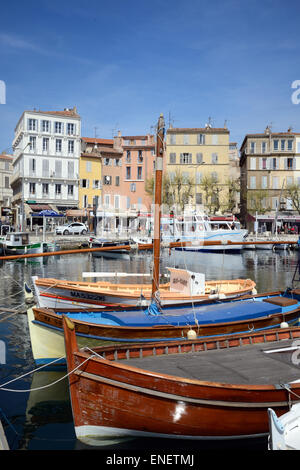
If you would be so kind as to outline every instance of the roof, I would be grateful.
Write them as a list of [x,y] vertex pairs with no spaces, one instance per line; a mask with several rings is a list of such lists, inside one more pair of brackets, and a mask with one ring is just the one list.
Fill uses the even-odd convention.
[[[128,140],[141,139],[147,139],[148,137],[148,135],[137,135],[135,136],[122,136],[121,135],[122,139]],[[149,135],[149,137],[153,137],[153,135]]]
[[13,156],[5,153],[1,153],[0,155],[0,159],[6,160],[13,161],[14,157],[13,159]]
[[203,128],[171,128],[167,129],[167,133],[187,132],[199,132],[206,133],[204,132],[219,133],[228,133],[229,135],[229,130],[226,128],[220,128],[207,127]]
[[300,134],[299,132],[293,132],[289,131],[283,132],[271,132],[271,131],[268,133],[265,132],[261,133],[252,133],[246,134],[240,148],[241,150],[245,143],[248,138],[266,138],[279,136],[283,137],[288,137],[299,136]]
[[82,137],[81,140],[87,143],[102,144],[108,144],[112,145],[114,144],[114,140],[112,139],[93,138],[91,138],[93,137]]

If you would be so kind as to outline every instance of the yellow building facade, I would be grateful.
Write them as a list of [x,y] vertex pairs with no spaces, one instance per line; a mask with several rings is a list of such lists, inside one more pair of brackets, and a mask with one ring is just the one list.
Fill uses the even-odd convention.
[[203,128],[174,128],[170,127],[167,131],[166,146],[166,155],[165,166],[166,172],[172,181],[175,177],[176,173],[180,172],[183,178],[187,177],[193,185],[189,200],[189,205],[192,205],[194,209],[207,212],[207,213],[228,212],[228,198],[230,173],[229,148],[229,137],[230,131],[226,128],[214,128],[208,125]]
[[84,209],[93,208],[93,206],[98,207],[99,202],[101,201],[102,183],[102,158],[99,154],[93,153],[83,153],[80,158],[79,167],[79,208]]

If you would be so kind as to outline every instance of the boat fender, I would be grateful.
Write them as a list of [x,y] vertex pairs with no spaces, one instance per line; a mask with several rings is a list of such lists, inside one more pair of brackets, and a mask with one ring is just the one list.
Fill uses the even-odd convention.
[[280,328],[289,328],[289,326],[287,322],[283,322],[280,324]]
[[187,332],[187,338],[190,340],[196,339],[197,337],[197,335],[195,331],[191,329]]
[[218,299],[219,298],[219,294],[211,294],[210,296],[209,294],[209,299]]
[[226,299],[227,298],[225,294],[224,293],[220,293],[219,295],[219,299]]
[[256,295],[257,293],[257,291],[254,287],[252,290],[252,295]]

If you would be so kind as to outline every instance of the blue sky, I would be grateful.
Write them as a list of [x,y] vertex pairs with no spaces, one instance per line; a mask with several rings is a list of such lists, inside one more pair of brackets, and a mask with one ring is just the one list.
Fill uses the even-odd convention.
[[292,103],[292,82],[300,79],[300,6],[296,1],[254,0],[203,1],[199,0],[115,0],[111,2],[99,0],[38,0],[2,2],[0,9],[0,79],[6,83],[6,104],[0,104],[0,152],[11,145],[15,126],[24,109],[58,110],[76,105],[82,120],[82,135],[110,138],[120,129],[123,135],[136,135],[152,132],[161,111],[168,123],[170,117],[174,127],[203,127],[210,116],[215,127],[223,127],[225,119],[231,134],[231,141],[241,142],[246,133],[263,131],[269,123],[275,131],[282,131],[292,126],[295,132],[300,132],[300,106]]

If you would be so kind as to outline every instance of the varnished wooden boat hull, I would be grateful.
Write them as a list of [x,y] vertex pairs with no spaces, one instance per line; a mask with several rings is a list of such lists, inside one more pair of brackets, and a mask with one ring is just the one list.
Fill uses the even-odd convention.
[[216,340],[189,342],[183,344],[161,345],[153,344],[148,346],[125,348],[106,348],[97,350],[93,356],[90,352],[79,351],[76,342],[75,329],[71,330],[65,321],[64,326],[71,398],[74,424],[77,437],[86,442],[96,444],[97,440],[108,436],[145,435],[179,438],[198,439],[223,439],[249,437],[266,434],[268,430],[268,408],[271,404],[279,415],[287,411],[289,399],[299,401],[300,383],[290,384],[291,394],[283,387],[276,385],[241,385],[208,382],[160,373],[156,373],[121,363],[121,358],[168,354],[178,352],[180,347],[182,353],[218,347],[238,347],[244,341],[265,342],[289,337],[300,338],[300,328],[284,330],[271,330],[266,334],[243,335],[221,338],[216,346]]
[[[59,307],[64,308],[68,308],[117,305],[136,305],[140,303],[150,304],[152,295],[150,284],[115,284],[108,282],[88,282],[80,281],[76,282],[54,279],[33,278],[36,293],[41,307],[55,308]],[[191,296],[177,292],[170,292],[168,283],[160,285],[160,298],[162,305],[166,306],[184,304],[200,303],[211,298],[233,298],[253,293],[256,284],[251,279],[237,279],[235,280],[230,280],[210,281],[206,282],[207,290],[207,294]]]
[[[92,321],[81,321],[74,318],[77,310],[72,310],[72,320],[74,324],[78,343],[80,347],[87,346],[93,347],[113,343],[137,343],[155,341],[171,341],[175,339],[186,340],[192,329],[198,337],[203,337],[261,330],[265,330],[279,326],[283,321],[293,324],[299,324],[300,308],[293,308],[289,312],[277,313],[251,319],[212,323],[178,325],[160,325],[159,321],[153,326],[120,326],[100,324]],[[62,327],[64,310],[55,310],[33,307],[28,310],[27,314],[33,355],[37,364],[48,363],[59,358],[64,362],[65,352]],[[278,298],[274,292],[274,299]],[[143,311],[139,315],[144,316]]]

